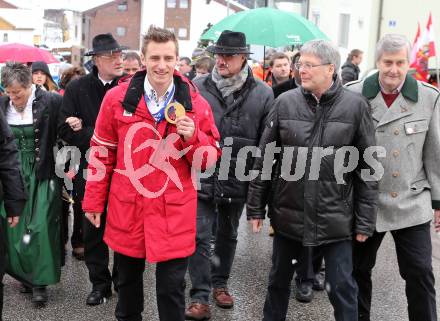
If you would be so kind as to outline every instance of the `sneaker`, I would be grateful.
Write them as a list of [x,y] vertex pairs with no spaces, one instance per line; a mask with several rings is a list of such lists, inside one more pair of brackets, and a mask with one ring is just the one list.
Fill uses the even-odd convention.
[[225,309],[229,309],[233,307],[234,303],[234,299],[233,298],[229,293],[227,289],[228,288],[214,288],[213,291],[213,298],[217,306]]
[[211,318],[211,314],[209,305],[195,302],[190,304],[190,306],[186,309],[185,314],[185,319],[188,320],[208,320]]
[[297,284],[295,295],[296,300],[303,303],[308,303],[312,301],[313,299],[313,294],[312,283],[306,282],[300,282],[302,283]]

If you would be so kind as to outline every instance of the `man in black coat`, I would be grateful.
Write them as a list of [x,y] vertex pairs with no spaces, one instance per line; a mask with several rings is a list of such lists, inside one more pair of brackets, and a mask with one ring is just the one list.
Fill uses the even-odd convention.
[[[208,51],[215,54],[216,64],[212,73],[198,77],[195,82],[201,94],[210,103],[214,116],[216,125],[220,133],[221,139],[220,145],[224,147],[222,157],[211,177],[201,179],[201,187],[198,192],[196,253],[190,258],[189,269],[192,284],[190,305],[186,312],[186,317],[193,320],[203,320],[210,317],[209,298],[212,283],[212,293],[215,304],[223,308],[233,308],[234,300],[228,289],[227,285],[236,250],[239,221],[245,204],[250,176],[247,171],[252,167],[253,158],[245,152],[247,148],[257,146],[264,128],[264,125],[273,101],[272,89],[261,81],[254,78],[245,58],[249,52],[244,34],[240,32],[223,31],[215,46],[208,47]],[[210,253],[210,244],[213,224],[217,219],[217,225],[214,256],[219,263],[211,266]]]
[[[26,195],[22,178],[20,172],[17,147],[15,143],[13,135],[7,123],[2,110],[0,108],[0,200],[2,200],[7,214],[7,223],[12,227],[16,226],[19,221],[19,217],[26,203]],[[0,223],[0,321],[2,320],[3,298],[3,284],[2,282],[5,271],[6,257],[3,220]]]
[[[261,229],[268,203],[271,223],[275,231],[273,246],[272,265],[264,308],[264,321],[274,321],[285,320],[289,301],[291,281],[304,246],[313,246],[322,250],[326,264],[326,280],[328,284],[328,294],[333,307],[336,321],[357,320],[357,286],[352,276],[352,237],[358,242],[363,242],[374,233],[377,202],[377,177],[373,176],[366,154],[375,143],[373,122],[369,110],[368,102],[362,97],[343,88],[337,76],[340,59],[337,47],[325,40],[315,40],[307,43],[301,48],[301,57],[295,66],[300,72],[301,86],[282,95],[276,100],[260,142],[260,149],[264,152],[264,156],[257,158],[253,169],[259,173],[258,177],[250,183],[247,202],[247,214],[255,233]],[[273,169],[274,157],[277,161]]]
[[[93,57],[94,63],[92,73],[70,82],[65,92],[59,118],[59,137],[69,145],[77,147],[81,153],[79,171],[74,180],[74,199],[77,210],[81,210],[81,204],[84,194],[86,180],[85,180],[83,172],[87,167],[86,155],[94,129],[101,103],[107,91],[117,85],[119,78],[123,75],[122,50],[127,49],[118,44],[111,34],[101,34],[93,38],[93,50],[85,54]],[[89,305],[99,305],[112,295],[111,286],[112,278],[108,268],[109,254],[107,245],[103,241],[103,236],[105,225],[105,214],[101,226],[98,230],[85,218],[83,225],[85,263],[89,271],[89,277],[92,284],[92,290],[85,301]]]

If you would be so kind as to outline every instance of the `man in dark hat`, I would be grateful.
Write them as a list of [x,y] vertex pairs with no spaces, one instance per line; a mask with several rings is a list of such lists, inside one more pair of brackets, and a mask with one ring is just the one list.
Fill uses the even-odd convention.
[[[109,89],[115,87],[119,79],[123,74],[122,51],[127,48],[119,45],[110,33],[97,35],[93,39],[93,49],[84,55],[92,57],[94,64],[92,72],[78,79],[71,81],[67,87],[64,96],[59,118],[59,135],[67,144],[78,148],[82,154],[78,173],[74,180],[74,206],[78,206],[77,210],[81,210],[81,204],[84,194],[85,184],[84,171],[87,167],[86,155],[94,129],[97,116],[104,96]],[[89,271],[89,277],[92,284],[92,290],[85,301],[89,305],[99,305],[112,295],[111,287],[112,277],[108,268],[109,258],[108,246],[103,242],[103,236],[105,224],[105,214],[103,220],[100,228],[96,229],[88,220],[84,221],[83,227],[85,263]]]
[[[235,254],[239,222],[246,199],[248,182],[251,178],[248,172],[253,163],[253,157],[248,155],[249,147],[258,145],[273,99],[272,89],[253,77],[251,70],[247,63],[247,56],[249,52],[244,34],[240,32],[223,31],[215,45],[206,49],[215,55],[215,66],[212,72],[194,80],[203,97],[210,103],[221,138],[221,146],[225,146],[221,160],[212,176],[201,180],[201,187],[198,192],[196,251],[190,259],[189,270],[192,283],[191,296],[191,303],[186,312],[187,319],[198,320],[208,319],[211,315],[208,303],[212,285],[213,300],[220,308],[232,308],[234,304],[233,298],[230,294],[227,285]],[[217,219],[217,227],[213,263],[211,267],[210,243],[213,223]]]

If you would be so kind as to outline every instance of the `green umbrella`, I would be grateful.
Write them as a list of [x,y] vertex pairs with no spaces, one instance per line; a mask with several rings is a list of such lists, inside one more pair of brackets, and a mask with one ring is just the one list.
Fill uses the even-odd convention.
[[310,40],[317,39],[328,39],[328,37],[311,22],[298,14],[271,8],[258,8],[239,12],[225,18],[213,26],[202,35],[201,39],[216,41],[223,30],[239,31],[245,33],[247,42],[250,44],[267,46],[276,48],[277,47],[291,45],[300,45]]

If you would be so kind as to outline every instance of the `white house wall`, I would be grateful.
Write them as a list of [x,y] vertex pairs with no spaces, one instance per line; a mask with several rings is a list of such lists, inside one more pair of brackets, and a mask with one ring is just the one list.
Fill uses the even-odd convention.
[[371,63],[372,59],[370,47],[372,42],[375,42],[377,31],[377,20],[372,20],[371,17],[376,9],[374,7],[375,0],[310,0],[309,19],[313,21],[313,16],[319,13],[319,28],[338,46],[340,19],[341,14],[350,14],[348,41],[347,47],[339,47],[342,63],[344,62],[349,51],[356,48],[364,51],[364,60],[360,67],[361,71],[365,71]]
[[[210,4],[206,4],[206,0],[193,0],[191,10],[191,21],[190,40],[179,41],[180,51],[180,56],[187,56],[191,57],[193,51],[196,47],[197,43],[201,36],[203,31],[206,27],[208,23],[214,24],[218,22],[227,16],[227,7],[218,3],[214,1],[211,1]],[[229,13],[230,15],[236,12],[230,8]]]

